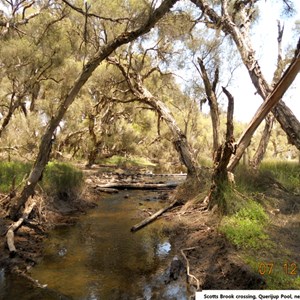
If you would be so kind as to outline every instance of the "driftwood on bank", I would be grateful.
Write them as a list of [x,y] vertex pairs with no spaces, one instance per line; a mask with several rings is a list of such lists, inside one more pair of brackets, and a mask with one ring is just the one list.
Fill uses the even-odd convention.
[[161,215],[170,209],[179,204],[180,203],[176,200],[167,206],[168,207],[163,208],[155,213],[149,217],[145,219],[139,223],[133,226],[131,229],[132,232],[135,232],[149,224],[155,220]]
[[17,221],[11,224],[11,225],[8,230],[6,235],[7,243],[10,254],[11,257],[15,256],[15,255],[17,251],[14,242],[14,233],[22,224],[28,217],[36,204],[34,200],[31,204],[25,207],[22,217]]
[[98,190],[101,189],[105,189],[109,188],[122,190],[127,189],[148,190],[152,190],[169,189],[176,188],[178,185],[178,183],[165,183],[167,184],[153,183],[106,183],[108,184],[98,185],[94,188]]

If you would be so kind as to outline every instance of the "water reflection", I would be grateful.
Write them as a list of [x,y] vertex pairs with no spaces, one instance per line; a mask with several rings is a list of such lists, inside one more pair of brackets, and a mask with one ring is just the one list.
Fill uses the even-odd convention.
[[[154,299],[151,285],[147,286],[151,276],[159,267],[171,252],[171,244],[163,233],[164,222],[160,221],[155,222],[142,230],[134,234],[130,232],[130,227],[139,221],[136,217],[136,212],[140,207],[141,200],[147,196],[154,197],[158,194],[154,192],[132,191],[125,191],[119,194],[107,196],[99,202],[99,206],[87,215],[82,217],[76,226],[70,227],[63,227],[52,232],[45,245],[45,256],[43,260],[32,272],[32,276],[43,284],[48,284],[49,288],[59,291],[76,299],[85,300],[108,299]],[[144,201],[142,205],[153,210],[157,210],[163,205],[157,201]],[[130,194],[129,198],[124,199],[124,194]]]
[[171,245],[167,240],[166,242],[158,244],[158,245],[157,249],[156,254],[161,257],[167,256],[170,253],[171,249]]

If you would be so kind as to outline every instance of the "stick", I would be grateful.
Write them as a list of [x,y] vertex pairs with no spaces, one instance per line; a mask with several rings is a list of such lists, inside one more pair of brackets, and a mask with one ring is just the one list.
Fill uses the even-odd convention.
[[132,232],[135,232],[140,229],[152,222],[158,217],[164,213],[168,210],[175,206],[179,202],[176,200],[173,202],[168,206],[164,208],[163,208],[155,213],[149,217],[145,219],[139,223],[133,226],[131,229]]
[[28,217],[36,204],[34,200],[31,204],[26,207],[25,208],[22,217],[17,221],[13,223],[12,223],[8,230],[6,235],[8,248],[9,248],[10,254],[11,257],[15,256],[16,252],[17,252],[16,248],[14,244],[14,231],[16,231]]
[[186,266],[187,274],[188,278],[190,278],[194,280],[195,280],[197,286],[197,290],[201,289],[200,288],[200,283],[198,279],[193,275],[190,272],[190,267],[189,262],[184,252],[185,251],[193,250],[194,249],[198,247],[192,247],[190,248],[186,248],[181,250],[181,253],[184,258],[186,262]]

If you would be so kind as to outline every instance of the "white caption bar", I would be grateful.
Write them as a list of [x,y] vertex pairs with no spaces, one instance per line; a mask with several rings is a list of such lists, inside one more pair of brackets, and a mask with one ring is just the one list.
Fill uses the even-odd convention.
[[204,290],[201,292],[196,292],[196,300],[215,300],[213,299],[222,300],[231,300],[229,299],[238,300],[300,300],[300,290]]

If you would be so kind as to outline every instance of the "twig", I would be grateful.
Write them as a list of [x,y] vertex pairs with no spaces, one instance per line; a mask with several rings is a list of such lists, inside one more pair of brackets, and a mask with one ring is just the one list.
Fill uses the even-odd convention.
[[186,262],[186,270],[188,278],[190,278],[196,282],[197,290],[201,289],[200,288],[200,282],[195,276],[190,273],[190,266],[189,261],[186,256],[184,252],[184,251],[188,251],[193,250],[199,247],[191,247],[189,248],[181,249],[180,251]]

